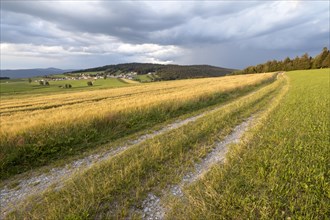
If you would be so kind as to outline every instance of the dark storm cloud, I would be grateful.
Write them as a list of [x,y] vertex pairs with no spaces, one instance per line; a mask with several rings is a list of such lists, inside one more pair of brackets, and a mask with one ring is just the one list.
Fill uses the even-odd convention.
[[68,31],[86,32],[89,33],[103,34],[117,37],[126,41],[142,43],[141,42],[148,37],[147,34],[154,31],[166,29],[182,23],[188,18],[183,14],[162,14],[161,11],[149,11],[147,6],[146,6],[141,2],[137,3],[131,2],[91,2],[94,4],[81,4],[81,2],[71,2],[70,7],[72,8],[66,8],[66,5],[59,5],[58,2],[28,2],[4,2],[1,8],[5,11],[15,12],[15,16],[29,15],[34,17],[39,20],[50,22],[55,24],[63,30]]
[[[5,14],[4,21],[13,19],[22,21],[21,26],[31,29],[31,15],[37,20],[46,21],[55,24],[63,30],[68,31],[74,31],[110,35],[132,43],[153,43],[176,44],[183,44],[187,42],[222,41],[221,35],[216,37],[209,35],[208,28],[215,29],[217,24],[221,24],[222,20],[232,14],[236,14],[262,3],[234,2],[208,2],[207,4],[199,2],[159,2],[155,3],[145,2],[117,2],[107,1],[90,4],[81,5],[81,2],[71,2],[70,7],[65,5],[59,5],[58,2],[49,2],[23,1],[18,2],[12,1],[2,2],[2,8]],[[16,39],[12,37],[12,42]],[[6,31],[9,28],[4,27]]]
[[[152,62],[205,63],[230,67],[241,67],[268,59],[279,58],[284,54],[293,55],[299,52],[313,52],[329,45],[329,2],[325,1],[209,1],[203,2],[191,1],[145,1],[31,1],[1,1],[1,64],[14,63],[15,59],[27,57],[31,60],[31,56],[44,58],[57,59],[59,63],[63,64],[63,57],[72,61],[74,65],[79,66],[86,60],[90,60],[90,66],[103,65],[112,62],[129,62],[133,61]],[[232,62],[227,58],[235,56],[239,63]],[[250,59],[242,59],[247,53]]]

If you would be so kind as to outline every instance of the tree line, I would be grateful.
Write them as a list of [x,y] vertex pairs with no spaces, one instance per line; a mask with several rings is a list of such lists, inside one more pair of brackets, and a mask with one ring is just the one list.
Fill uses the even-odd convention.
[[281,61],[274,60],[270,61],[267,61],[266,63],[255,65],[257,66],[250,66],[242,70],[236,71],[232,73],[233,75],[255,73],[271,72],[278,71],[304,70],[311,69],[329,68],[330,66],[330,53],[327,47],[324,47],[320,54],[316,55],[314,58],[309,56],[307,53],[303,54],[301,57],[297,57],[293,59],[291,59],[288,57]]

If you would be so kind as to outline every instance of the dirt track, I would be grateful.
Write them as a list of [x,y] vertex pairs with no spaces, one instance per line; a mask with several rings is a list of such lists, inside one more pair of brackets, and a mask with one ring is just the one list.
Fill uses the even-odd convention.
[[[230,144],[238,143],[244,133],[248,128],[255,117],[251,116],[242,123],[234,128],[234,129],[223,141],[216,143],[214,148],[200,163],[196,163],[194,172],[187,173],[182,179],[178,185],[171,186],[168,190],[164,190],[163,197],[170,195],[172,195],[180,198],[184,197],[183,190],[182,192],[183,187],[195,181],[201,177],[205,173],[215,164],[223,162],[224,160]],[[146,199],[143,201],[142,206],[143,207],[141,211],[143,219],[149,220],[154,219],[163,219],[165,215],[166,210],[162,206],[162,199],[151,193],[149,193]]]
[[82,172],[94,165],[119,154],[124,151],[133,146],[141,143],[158,135],[160,135],[171,130],[176,129],[191,122],[193,122],[200,118],[221,108],[223,106],[219,106],[214,109],[202,113],[182,120],[178,120],[173,123],[167,125],[161,129],[148,134],[143,135],[136,139],[128,141],[124,145],[113,148],[110,150],[101,154],[93,154],[81,159],[77,160],[58,168],[52,168],[49,172],[35,175],[30,175],[29,177],[7,182],[0,189],[1,218],[9,211],[13,209],[16,205],[31,196],[40,194],[51,186],[57,189],[61,188],[64,182],[78,172]]

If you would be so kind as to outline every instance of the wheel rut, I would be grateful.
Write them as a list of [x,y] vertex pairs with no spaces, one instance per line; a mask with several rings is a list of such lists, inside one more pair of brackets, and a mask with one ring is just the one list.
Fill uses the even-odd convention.
[[40,194],[52,186],[56,190],[60,189],[64,184],[64,182],[72,177],[75,173],[84,171],[94,165],[119,154],[130,148],[156,136],[163,134],[167,132],[185,125],[213,112],[218,110],[224,106],[222,105],[213,109],[185,119],[176,121],[163,127],[162,129],[156,130],[151,133],[145,134],[135,139],[127,141],[126,143],[122,145],[100,154],[92,154],[88,156],[69,163],[64,166],[56,168],[53,168],[49,171],[45,173],[34,175],[33,174],[26,178],[15,180],[14,183],[10,180],[0,188],[1,218],[15,207],[19,203],[31,196]]
[[154,193],[149,193],[146,199],[142,203],[142,208],[139,212],[141,213],[143,219],[147,220],[158,219],[164,219],[167,210],[163,207],[162,202],[166,197],[170,196],[174,196],[180,198],[184,198],[183,187],[184,187],[194,182],[200,178],[214,165],[223,162],[227,153],[229,145],[234,144],[240,142],[243,135],[248,129],[255,117],[251,116],[243,122],[234,128],[232,132],[227,136],[223,140],[216,143],[213,149],[207,156],[203,158],[201,162],[196,163],[194,171],[188,173],[184,176],[179,184],[171,186],[167,189],[163,191],[162,195],[160,197],[153,194]]

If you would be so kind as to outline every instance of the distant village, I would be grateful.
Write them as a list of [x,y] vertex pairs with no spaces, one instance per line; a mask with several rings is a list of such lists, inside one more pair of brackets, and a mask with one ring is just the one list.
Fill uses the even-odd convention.
[[[50,76],[44,77],[49,81],[55,81],[74,80],[93,80],[111,78],[118,78],[134,80],[137,74],[137,72],[130,72],[126,73],[122,73],[117,75],[111,74],[100,73],[94,74],[81,73],[76,76],[69,75],[66,77],[56,77]],[[147,74],[151,74],[153,73],[149,73]]]

